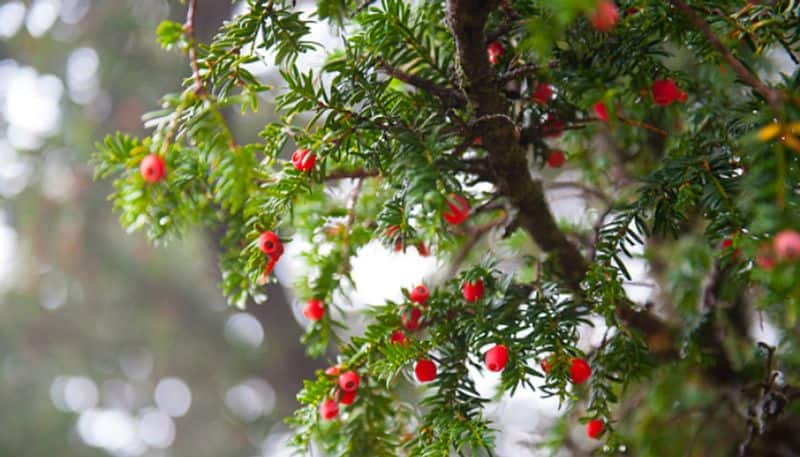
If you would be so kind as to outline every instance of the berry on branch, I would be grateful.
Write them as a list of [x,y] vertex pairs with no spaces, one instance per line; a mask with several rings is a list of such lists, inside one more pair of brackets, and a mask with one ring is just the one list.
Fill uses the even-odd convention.
[[418,303],[421,305],[425,305],[428,300],[430,296],[430,292],[428,288],[424,285],[419,285],[414,287],[409,294],[410,299],[414,302]]
[[552,150],[548,155],[546,161],[547,165],[552,168],[559,168],[564,165],[565,161],[566,161],[564,152],[560,150]]
[[666,80],[657,80],[653,82],[651,89],[653,98],[656,104],[660,106],[668,106],[677,101],[684,102],[688,99],[688,95],[683,90],[679,89],[677,85],[673,80],[668,79]]
[[779,261],[795,261],[800,260],[800,233],[791,229],[787,229],[776,234],[773,244],[776,255]]
[[538,104],[545,105],[551,100],[553,96],[553,92],[552,88],[549,84],[540,82],[536,86],[534,93],[532,96],[532,100]]
[[506,366],[508,359],[508,349],[505,345],[497,344],[488,351],[485,355],[485,364],[488,370],[494,372],[502,371]]
[[588,438],[595,439],[601,435],[604,429],[604,424],[602,420],[598,419],[593,419],[588,422],[586,427],[586,431]]
[[480,279],[471,282],[469,281],[463,283],[462,288],[462,293],[465,299],[469,302],[474,302],[478,300],[483,296],[484,290],[484,282]]
[[339,410],[337,402],[333,399],[327,399],[321,403],[319,410],[320,412],[320,416],[325,420],[333,420],[338,416]]
[[504,55],[505,51],[503,46],[500,42],[494,41],[487,46],[487,53],[489,61],[493,65],[498,65],[500,58]]
[[338,403],[345,405],[351,405],[355,400],[357,396],[357,390],[350,391],[346,391],[339,389],[336,395]]
[[274,232],[270,231],[265,231],[260,234],[258,242],[259,249],[265,254],[269,256],[275,256],[282,252],[283,249],[282,244],[278,237]]
[[416,362],[415,369],[415,375],[418,381],[422,383],[432,381],[436,378],[437,374],[437,369],[435,364],[432,360],[426,359],[420,359]]
[[291,161],[296,169],[302,172],[306,172],[310,171],[313,167],[316,160],[316,156],[308,149],[299,149],[294,151],[291,157]]
[[592,25],[599,31],[605,33],[610,32],[618,22],[619,18],[619,12],[614,2],[610,0],[599,0],[591,17]]
[[399,344],[402,346],[406,345],[408,341],[408,339],[405,333],[401,330],[395,330],[391,335],[390,340],[392,344]]
[[414,331],[419,329],[422,313],[420,309],[416,307],[412,307],[409,311],[405,312],[401,317],[403,327],[410,331]]
[[604,122],[609,122],[609,116],[606,104],[603,102],[598,102],[593,105],[593,110],[598,119]]
[[454,225],[458,225],[464,222],[468,218],[470,211],[470,206],[468,201],[461,195],[451,194],[446,203],[447,209],[443,214],[444,219],[449,223]]
[[360,379],[358,374],[354,371],[351,370],[341,374],[338,379],[338,384],[341,389],[346,392],[352,392],[358,389]]
[[573,384],[579,385],[583,383],[589,379],[591,375],[591,368],[585,360],[577,358],[573,358],[571,362],[570,371],[570,378]]
[[310,299],[307,303],[303,311],[304,316],[308,319],[312,321],[319,321],[323,317],[325,313],[325,309],[322,302],[317,299]]
[[165,175],[165,164],[163,158],[156,154],[149,154],[143,158],[140,164],[140,173],[144,180],[150,183],[155,183],[163,179]]

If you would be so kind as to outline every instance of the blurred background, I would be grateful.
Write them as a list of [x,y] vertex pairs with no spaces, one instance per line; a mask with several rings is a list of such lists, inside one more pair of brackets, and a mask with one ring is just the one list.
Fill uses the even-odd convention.
[[[281,421],[293,410],[302,379],[322,364],[308,359],[298,341],[303,329],[277,284],[271,287],[269,304],[249,306],[246,312],[228,308],[218,289],[214,235],[200,231],[166,246],[152,247],[141,234],[125,234],[105,197],[110,193],[110,182],[94,182],[88,162],[95,141],[116,130],[142,135],[141,114],[157,108],[162,94],[178,91],[189,66],[181,56],[161,50],[155,39],[155,27],[167,17],[181,21],[185,7],[175,0],[30,0],[0,2],[0,425],[0,456],[232,456],[281,455],[278,443],[287,430]],[[233,13],[231,1],[199,1],[198,36],[207,40],[220,23]]]

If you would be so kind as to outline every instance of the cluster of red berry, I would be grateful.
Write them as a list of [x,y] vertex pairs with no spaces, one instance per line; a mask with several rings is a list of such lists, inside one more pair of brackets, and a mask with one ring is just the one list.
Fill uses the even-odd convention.
[[265,279],[271,273],[284,251],[283,244],[275,233],[271,231],[266,231],[259,234],[258,245],[260,250],[267,255],[268,259],[263,276]]
[[320,416],[325,420],[331,420],[337,417],[339,413],[339,404],[348,406],[353,404],[357,396],[357,392],[360,382],[360,378],[358,374],[352,370],[340,373],[341,369],[337,366],[333,366],[326,369],[325,374],[332,377],[338,377],[337,382],[338,386],[334,398],[330,398],[324,401],[320,405]]
[[[571,358],[569,370],[570,380],[573,384],[578,385],[587,381],[591,376],[592,372],[591,367],[586,360],[579,358]],[[604,429],[604,422],[599,419],[592,419],[587,424],[586,432],[589,437],[594,439],[601,435]],[[541,361],[540,365],[545,374],[549,373],[557,361],[553,356],[549,358]]]

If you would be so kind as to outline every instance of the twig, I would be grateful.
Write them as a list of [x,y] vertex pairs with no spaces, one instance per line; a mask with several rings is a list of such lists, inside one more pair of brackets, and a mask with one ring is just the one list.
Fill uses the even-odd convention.
[[466,97],[458,90],[446,87],[428,79],[408,73],[392,66],[382,61],[378,67],[392,77],[433,95],[439,98],[449,107],[460,107],[466,105]]
[[343,241],[342,258],[345,259],[343,263],[342,268],[345,272],[350,270],[351,266],[350,261],[350,233],[356,216],[355,211],[356,206],[362,187],[364,178],[358,178],[348,197],[346,208],[347,216],[345,223],[343,237]]
[[326,175],[324,179],[326,181],[332,181],[345,179],[349,179],[375,177],[379,176],[379,172],[375,170],[358,169],[354,170],[335,170]]
[[643,128],[647,130],[657,134],[663,137],[668,137],[668,132],[664,130],[647,123],[626,118],[618,114],[617,117],[620,121],[628,125],[635,127]]
[[469,237],[456,255],[448,270],[447,277],[451,277],[455,276],[471,251],[483,237],[485,235],[491,230],[504,224],[508,219],[508,214],[506,211],[502,218],[497,219],[469,229]]
[[555,182],[546,183],[544,186],[546,190],[573,189],[581,190],[584,194],[591,195],[607,204],[611,204],[611,198],[599,190],[591,187],[579,182],[565,181],[557,181]]
[[720,40],[713,31],[707,22],[698,15],[691,7],[681,0],[670,0],[670,1],[706,38],[714,49],[720,53],[725,61],[734,71],[743,82],[751,87],[764,97],[774,111],[779,111],[779,106],[782,96],[780,92],[770,87],[764,83],[741,63]]
[[196,94],[200,94],[204,92],[204,87],[202,78],[200,72],[196,49],[194,27],[196,12],[196,0],[189,0],[188,3],[186,20],[182,29],[189,39],[190,44],[188,50],[188,54],[194,80],[194,90]]

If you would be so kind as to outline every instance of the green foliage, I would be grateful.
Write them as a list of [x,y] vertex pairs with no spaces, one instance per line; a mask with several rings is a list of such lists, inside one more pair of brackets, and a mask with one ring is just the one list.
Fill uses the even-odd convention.
[[[504,343],[511,353],[498,385],[497,397],[525,388],[558,398],[571,414],[605,421],[608,454],[628,442],[643,455],[656,455],[646,440],[631,439],[631,433],[663,435],[652,427],[674,411],[656,404],[642,425],[614,422],[618,404],[647,379],[657,379],[658,401],[686,401],[687,411],[709,408],[708,398],[691,399],[696,386],[680,391],[668,366],[677,366],[686,377],[718,376],[722,367],[737,375],[738,385],[754,382],[752,342],[741,316],[753,309],[767,309],[774,324],[786,331],[786,348],[797,348],[796,318],[800,309],[800,264],[784,262],[772,269],[755,267],[752,260],[779,229],[799,227],[800,142],[790,128],[766,139],[759,129],[774,122],[790,127],[798,119],[797,92],[800,72],[769,87],[781,100],[766,100],[763,89],[734,80],[708,33],[720,36],[743,68],[767,68],[766,49],[780,48],[796,59],[799,35],[788,26],[798,16],[787,1],[740,7],[728,1],[695,1],[685,8],[709,22],[710,31],[699,30],[677,2],[619,1],[620,21],[611,33],[599,33],[588,20],[597,4],[587,0],[563,2],[522,0],[477,6],[489,14],[483,32],[504,44],[505,55],[497,67],[485,62],[483,42],[477,43],[480,63],[451,34],[452,21],[473,21],[479,10],[456,17],[445,14],[457,2],[384,0],[377,4],[325,0],[318,2],[315,18],[299,14],[289,1],[248,0],[246,11],[224,25],[209,45],[197,43],[188,29],[168,21],[157,30],[160,44],[188,52],[197,68],[182,94],[164,97],[164,109],[147,117],[155,130],[149,138],[108,137],[95,156],[97,175],[117,177],[113,200],[126,228],[145,227],[153,240],[180,234],[191,224],[223,226],[222,287],[231,303],[241,307],[251,297],[262,300],[267,260],[255,241],[264,230],[312,242],[303,256],[310,271],[294,285],[299,300],[321,299],[327,311],[303,336],[310,356],[322,356],[336,343],[340,368],[358,370],[363,380],[355,404],[342,407],[341,420],[325,423],[316,411],[321,402],[338,394],[334,377],[321,373],[297,395],[303,405],[292,419],[299,449],[315,444],[331,455],[441,456],[492,453],[495,434],[474,381],[488,346]],[[372,240],[399,250],[432,247],[439,258],[454,260],[453,273],[437,281],[423,310],[423,327],[403,345],[389,341],[412,302],[372,304],[361,334],[342,340],[353,282],[350,260]],[[564,230],[585,243],[586,271],[559,271],[569,254],[563,232],[545,234],[529,228],[550,213],[543,198],[538,208],[522,207],[504,179],[521,170],[505,168],[517,150],[529,166],[521,180],[549,180],[543,160],[556,146],[566,148],[579,185],[607,205],[589,234],[566,224]],[[264,126],[258,143],[238,144],[221,112],[233,105],[256,110],[258,94],[270,90],[247,69],[269,53],[285,86],[274,97],[280,120]],[[307,38],[314,20],[329,21],[344,40],[319,69],[302,69],[297,60],[316,46]],[[629,299],[632,260],[648,263],[665,319]],[[492,77],[478,84],[503,84],[508,111],[478,118],[483,88],[466,79],[470,64]],[[437,361],[438,375],[416,407],[403,393],[415,361],[423,356]],[[474,144],[484,125],[500,118],[514,125],[514,148]],[[140,158],[156,151],[167,158],[167,179],[150,186],[137,174]],[[657,79],[671,79],[688,94],[686,101],[660,107],[651,101],[650,87]],[[518,251],[515,266],[502,266],[480,240],[488,232],[496,232]],[[443,219],[453,194],[463,195],[473,207],[469,222],[454,227]],[[587,386],[571,386],[570,365],[574,358],[587,358],[594,372]],[[317,164],[306,173],[282,158],[294,147],[312,150]],[[486,285],[482,299],[469,304],[460,292],[462,283],[479,279]],[[582,351],[581,333],[601,323],[607,328],[600,344]],[[531,100],[536,87],[547,80],[558,95],[546,103]],[[602,99],[612,115],[608,123],[598,122],[590,107]],[[488,262],[461,266],[473,248],[484,249]],[[555,144],[546,119],[562,121],[568,129]],[[707,438],[704,456],[728,453]],[[730,328],[735,335],[719,343],[714,326]],[[727,237],[734,241],[731,249],[718,248]],[[649,326],[630,317],[649,316]]]

